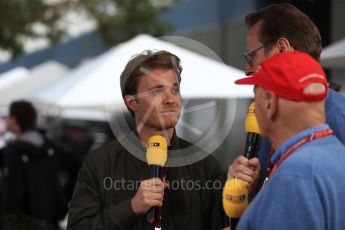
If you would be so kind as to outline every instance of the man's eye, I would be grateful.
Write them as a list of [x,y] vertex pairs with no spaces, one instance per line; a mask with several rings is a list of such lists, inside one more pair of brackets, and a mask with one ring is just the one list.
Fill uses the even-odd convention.
[[172,93],[175,93],[173,94],[178,93],[180,92],[180,88],[177,86],[172,88]]
[[164,90],[160,88],[156,89],[155,89],[151,92],[155,95],[159,95],[164,92]]

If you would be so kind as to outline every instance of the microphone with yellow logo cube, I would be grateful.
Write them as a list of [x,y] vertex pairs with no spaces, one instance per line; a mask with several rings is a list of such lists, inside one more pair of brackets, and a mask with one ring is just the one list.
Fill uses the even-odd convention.
[[[148,145],[146,154],[146,158],[149,168],[149,178],[158,178],[162,179],[161,171],[165,164],[167,159],[167,144],[166,139],[162,136],[156,135],[149,138]],[[157,222],[157,218],[160,218],[160,216],[157,216],[157,207],[153,207],[148,211],[147,216],[147,221],[150,223],[156,224],[161,221]]]

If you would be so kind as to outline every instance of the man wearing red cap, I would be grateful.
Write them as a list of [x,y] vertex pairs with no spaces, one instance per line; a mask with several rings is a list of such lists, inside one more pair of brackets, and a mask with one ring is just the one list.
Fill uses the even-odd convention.
[[343,229],[345,225],[345,220],[342,216],[345,212],[345,183],[336,183],[345,177],[345,170],[343,165],[345,161],[345,148],[339,140],[334,136],[333,131],[326,123],[325,114],[325,99],[327,95],[328,85],[323,69],[314,59],[305,53],[297,52],[287,52],[274,55],[270,58],[261,62],[257,72],[251,77],[237,80],[235,84],[250,84],[255,85],[254,89],[257,119],[262,136],[269,139],[275,150],[271,159],[273,166],[272,170],[267,175],[265,183],[261,191],[246,210],[240,221],[237,229]]

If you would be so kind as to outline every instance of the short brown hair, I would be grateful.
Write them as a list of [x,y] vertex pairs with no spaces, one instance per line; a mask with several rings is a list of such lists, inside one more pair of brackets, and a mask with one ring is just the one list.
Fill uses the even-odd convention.
[[[251,13],[246,16],[245,21],[248,27],[253,27],[257,22],[262,22],[260,33],[258,38],[263,43],[271,41],[276,41],[281,37],[288,39],[293,48],[299,51],[305,52],[312,56],[315,60],[320,61],[320,56],[322,48],[321,36],[315,24],[301,11],[294,6],[288,3],[282,3],[280,4],[273,4]],[[266,50],[272,49],[273,45],[274,44],[268,44]]]
[[[142,68],[150,70],[158,68],[171,69],[175,71],[177,75],[179,83],[181,80],[181,76],[182,68],[180,64],[180,59],[175,55],[169,52],[164,50],[155,52],[153,51],[147,50],[131,59],[127,64],[120,77],[120,83],[122,95],[123,99],[127,95],[133,95],[137,94],[137,89],[139,82],[140,76],[144,75]],[[132,111],[128,108],[132,115],[133,115]]]

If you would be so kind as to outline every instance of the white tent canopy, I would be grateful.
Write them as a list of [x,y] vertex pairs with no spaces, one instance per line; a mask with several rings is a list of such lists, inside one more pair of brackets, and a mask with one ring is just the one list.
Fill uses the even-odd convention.
[[29,76],[29,71],[27,68],[23,67],[17,67],[5,72],[0,74],[0,91],[5,88],[16,82],[17,82]]
[[175,54],[180,57],[183,69],[182,74],[181,93],[184,98],[224,98],[253,97],[252,87],[248,86],[236,86],[233,81],[244,76],[243,72],[239,70],[168,42],[163,41],[146,35],[139,35],[131,40],[115,47],[104,54],[80,66],[73,71],[60,82],[35,95],[34,98],[41,103],[49,105],[54,105],[64,110],[82,111],[100,109],[104,114],[105,105],[111,105],[119,108],[123,108],[124,104],[122,100],[119,77],[126,64],[132,56],[146,50],[166,50]]
[[[82,119],[97,119],[104,120],[104,110],[105,102],[97,104],[95,103],[74,103],[72,99],[72,105],[68,103],[70,98],[69,93],[79,90],[79,86],[88,76],[94,69],[98,68],[104,58],[102,55],[91,60],[85,61],[53,85],[43,90],[37,92],[31,96],[31,100],[35,102],[45,115],[59,116]],[[97,98],[97,95],[101,89],[91,87],[85,95],[82,94],[85,92],[77,92],[77,93],[81,99],[88,95],[95,95]]]
[[330,45],[331,46],[326,47],[322,50],[321,57],[321,63],[323,67],[330,68],[345,68],[345,38],[341,40]]
[[55,84],[63,75],[67,74],[68,68],[60,63],[52,61],[47,61],[33,68],[29,73],[29,75],[24,78],[23,77],[19,80],[15,82],[0,90],[0,106],[1,110],[0,113],[3,115],[7,114],[7,108],[12,101],[21,99],[25,99],[30,100],[32,95],[36,92]]

